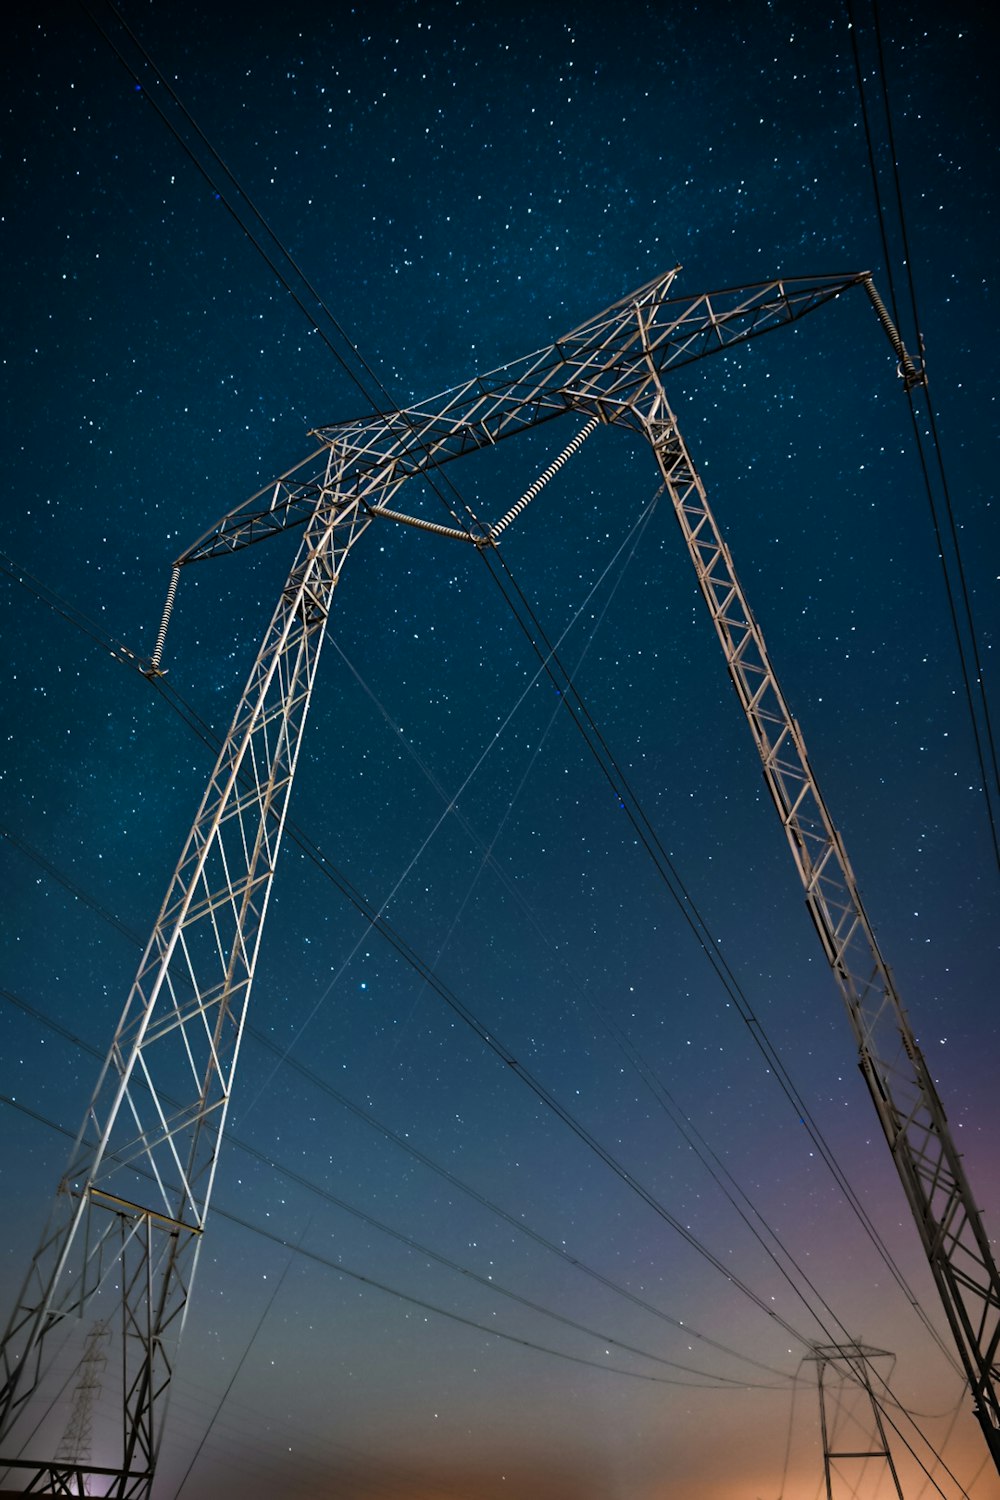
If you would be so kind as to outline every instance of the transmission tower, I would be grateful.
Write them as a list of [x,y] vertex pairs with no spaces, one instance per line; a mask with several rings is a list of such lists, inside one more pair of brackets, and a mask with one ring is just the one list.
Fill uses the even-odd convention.
[[69,1419],[56,1451],[55,1463],[62,1470],[65,1484],[76,1482],[84,1494],[91,1494],[90,1480],[86,1472],[90,1468],[93,1409],[102,1388],[102,1379],[107,1360],[106,1346],[110,1333],[107,1322],[99,1319],[91,1328],[86,1341]]
[[[398,522],[486,551],[588,434],[599,425],[623,425],[649,444],[668,491],[805,890],[807,905],[846,1003],[863,1070],[955,1336],[986,1440],[1000,1471],[999,1373],[1000,1280],[937,1094],[861,903],[851,868],[808,761],[802,734],[781,693],[770,658],[669,405],[663,381],[668,371],[791,323],[855,287],[866,287],[909,380],[919,379],[866,274],[768,282],[674,300],[671,270],[531,356],[480,376],[412,408],[318,429],[326,459],[306,462],[224,517],[177,561],[150,672],[158,671],[170,607],[180,569],[304,525],[304,536],[172,879],[0,1351],[0,1437],[12,1452],[37,1402],[59,1333],[94,1300],[118,1286],[115,1328],[123,1343],[123,1440],[117,1467],[89,1471],[98,1493],[145,1500],[152,1484],[176,1353],[191,1294],[296,762],[333,596],[346,557],[370,526]],[[406,483],[453,460],[572,412],[585,424],[537,483],[495,524],[445,525],[393,507]],[[57,1465],[43,1457],[7,1461],[36,1493],[58,1485]]]
[[[869,1365],[875,1358],[891,1358],[890,1353],[853,1341],[845,1344],[815,1345],[810,1359],[816,1363],[826,1496],[828,1500],[845,1491],[834,1487],[834,1480],[840,1478],[848,1485],[850,1496],[858,1495],[857,1484],[871,1461],[883,1465],[879,1477],[888,1473],[899,1500],[903,1500],[903,1494],[886,1435],[880,1407],[872,1386]],[[839,1465],[851,1464],[853,1479],[841,1474]]]

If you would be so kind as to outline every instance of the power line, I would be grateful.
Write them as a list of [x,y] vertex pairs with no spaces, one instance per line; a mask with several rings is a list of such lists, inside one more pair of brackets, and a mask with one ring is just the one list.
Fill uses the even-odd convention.
[[[801,1343],[807,1344],[809,1340],[738,1276],[686,1226],[599,1141],[531,1072],[479,1018],[442,982],[440,978],[395,932],[390,939],[398,950],[445,1002],[507,1067],[511,1069],[553,1113],[635,1193],[689,1245],[771,1319]],[[377,921],[387,932],[391,930],[379,911],[372,916],[370,905],[362,899],[364,912],[373,922]],[[792,1288],[807,1308],[808,1302],[790,1280]],[[351,890],[351,900],[358,906],[360,898]],[[822,1328],[822,1319],[816,1318]]]
[[[175,1500],[178,1500],[203,1450],[204,1446],[215,1426],[216,1421],[244,1365],[283,1286],[294,1261],[294,1250],[288,1259],[267,1301],[226,1386],[221,1394],[212,1416],[198,1444],[186,1470],[175,1492]],[[296,1250],[309,1226],[308,1222],[299,1239]]]
[[[738,1010],[753,1039],[798,1114],[818,1150],[895,1280],[941,1350],[952,1360],[940,1336],[902,1276],[824,1138],[721,953],[717,943],[670,860],[630,786],[572,682],[556,656],[508,565],[495,548],[482,548],[483,557],[495,583],[549,675],[612,790],[627,813],[644,848]],[[298,277],[304,283],[338,333],[392,408],[396,403],[266,219],[203,132],[110,0],[109,7],[195,134]],[[191,150],[165,112],[151,99],[161,118],[214,190],[212,176]],[[272,269],[274,263],[227,199],[227,208]],[[474,524],[479,524],[448,474],[444,474],[446,485]],[[136,81],[140,80],[113,41],[95,21],[108,43]],[[454,521],[459,518],[430,478],[431,488]],[[297,304],[318,330],[319,325],[282,277]],[[582,720],[571,707],[569,693],[582,711]],[[368,397],[363,384],[348,370],[357,387]],[[544,660],[535,631],[546,649]],[[558,677],[552,672],[553,661],[558,669]],[[897,305],[891,283],[894,311]],[[512,587],[505,585],[500,569]],[[403,414],[412,429],[412,420]]]
[[[924,381],[925,397],[941,479],[975,666],[975,673],[985,724],[985,746],[974,703],[973,690],[936,507],[911,398],[911,416],[940,557],[959,656],[997,864],[1000,869],[1000,839],[987,770],[987,758],[991,762],[994,784],[1000,789],[1000,769],[985,690],[984,674],[932,404]],[[106,0],[111,11],[162,88],[276,248],[278,256],[288,264],[393,411],[396,407],[387,389],[281,239],[210,141],[113,3]],[[312,325],[349,378],[378,412],[382,410],[328,336],[255,233],[247,225],[237,206],[229,201],[214,178],[153,96],[144,91],[158,115],[245,235]],[[863,118],[894,316],[900,322],[885,224],[851,1],[846,0]],[[892,132],[877,6],[873,1],[880,70],[914,321],[922,347]],[[82,8],[140,89],[143,81],[107,31],[81,1]],[[457,526],[463,527],[458,514],[425,471],[429,484]],[[447,473],[444,481],[472,523],[479,524]]]
[[[433,971],[404,944],[381,914],[373,911],[369,904],[299,828],[289,822],[289,835],[324,874],[334,882],[341,891],[371,925],[381,932],[411,966],[415,967],[429,985],[440,992],[440,983]],[[87,904],[138,947],[142,948],[142,939],[56,867],[28,843],[0,825],[0,836],[7,836],[18,848],[66,888],[77,899]],[[352,1109],[368,1122],[415,1155],[412,1146],[390,1132],[372,1117],[365,1114],[306,1067],[290,1057],[288,1048],[280,1048],[261,1032],[248,1023],[247,1031],[259,1044],[275,1053],[280,1063],[291,1066],[329,1093],[345,1107]],[[219,742],[206,723],[163,678],[154,678],[154,685],[212,750],[216,750]],[[590,1268],[584,1267],[581,1262],[539,1236],[532,1236],[606,1285],[613,1287],[631,1300],[662,1316],[652,1307]],[[63,618],[73,622],[75,612],[69,605],[59,609],[59,598],[49,590],[43,591],[32,590]],[[99,627],[93,626],[88,633],[119,660],[134,659],[125,649],[108,645],[100,636]],[[519,1221],[506,1214],[495,1205],[475,1193],[478,1199],[524,1232],[532,1233]],[[22,1000],[5,991],[9,999],[48,1024],[56,1025]],[[423,1161],[468,1192],[473,1191],[427,1158],[421,1157]],[[32,577],[15,570],[11,573],[25,586],[29,586],[25,580]],[[56,1026],[79,1045],[80,1040]],[[706,1340],[717,1348],[726,1349],[712,1340]],[[103,1055],[91,1048],[96,1057]],[[749,1360],[754,1365],[759,1361]]]
[[[287,1057],[287,1065],[371,1129],[535,1243],[561,1258],[564,1262],[685,1335],[783,1380],[784,1372],[709,1337],[687,1322],[673,1317],[591,1267],[570,1252],[541,1235],[523,1219],[510,1214],[348,1098],[304,1064]],[[227,1130],[227,1143],[328,1202],[396,1238],[407,1238],[336,1196],[323,1187]],[[102,1061],[104,1054],[96,1047],[14,992],[0,985],[0,996],[84,1053]],[[264,1034],[248,1026],[248,1034],[260,1045],[277,1054],[282,1050]],[[407,1239],[408,1247],[435,1259],[442,1259],[429,1248]],[[481,1280],[463,1266],[454,1266],[462,1275]],[[491,1279],[489,1290],[503,1290]],[[735,1385],[746,1386],[746,1381],[733,1381]],[[644,1356],[659,1361],[660,1357],[648,1354]],[[605,1340],[604,1334],[594,1335]]]
[[[224,206],[240,230],[294,301],[341,368],[376,413],[382,415],[397,408],[380,378],[366,360],[301,267],[192,116],[175,91],[111,0],[106,0],[109,9],[139,52],[141,58],[223,174],[224,180],[236,194],[237,203],[231,202],[224,189],[185,139],[113,39],[82,0],[78,0],[85,13],[216,197]],[[386,411],[372,397],[362,380],[334,344],[324,328],[297,292],[237,206],[239,199],[243,201],[276,250],[278,257],[289,266],[387,403]],[[451,508],[429,474],[425,474],[426,480],[459,529],[466,529],[459,515]]]
[[[759,1234],[750,1223],[745,1214],[736,1203],[731,1193],[726,1190],[722,1184],[719,1176],[713,1169],[707,1159],[703,1150],[698,1145],[696,1141],[689,1132],[684,1132],[688,1141],[698,1153],[703,1162],[708,1168],[715,1181],[721,1186],[731,1204],[736,1210],[758,1240],[781,1273],[789,1283],[789,1284],[796,1293],[808,1308],[808,1300],[804,1298],[802,1293],[799,1288],[795,1286],[788,1274],[787,1270],[776,1258],[773,1251],[766,1245],[764,1243]],[[795,1267],[799,1274],[815,1296],[819,1296],[819,1299],[823,1304],[830,1316],[834,1318],[834,1321],[839,1323],[839,1320],[819,1294],[809,1279],[795,1261],[794,1257],[790,1257],[792,1263]],[[443,995],[442,989],[436,975],[432,971],[428,971],[428,981],[438,992],[442,997],[447,999],[447,997]],[[779,1238],[774,1231],[770,1229],[765,1219],[757,1213],[757,1216],[765,1226],[775,1242],[783,1252],[787,1254]],[[37,852],[30,849],[30,846],[25,845],[21,840],[20,845],[24,851],[32,855],[36,854]],[[71,882],[64,882],[73,892],[73,893],[79,897],[81,893],[78,888],[75,888]],[[483,1036],[484,1032],[473,1016],[472,1021],[473,1025],[480,1035]],[[762,1305],[759,1299],[747,1289],[747,1294],[757,1301],[758,1306]],[[136,942],[134,935],[128,933],[119,923],[115,922],[115,925],[121,930],[126,932],[126,935],[132,936]],[[457,1002],[455,997],[451,997],[448,1001],[454,1007],[455,1003],[462,1004]],[[743,1284],[736,1278],[736,1283],[743,1291],[744,1287]],[[285,1054],[279,1054],[280,1060],[284,1060],[287,1056],[287,1048]],[[787,1331],[792,1332],[794,1337],[794,1331],[790,1325],[782,1325],[787,1327]],[[54,869],[45,861],[43,861],[44,866],[50,870]],[[297,1177],[297,1174],[291,1173],[286,1174],[289,1175],[301,1181],[302,1179]],[[249,1149],[252,1154],[260,1154],[254,1152],[252,1148],[248,1148],[244,1146],[244,1149]],[[569,1116],[565,1116],[567,1122],[573,1118]],[[670,1222],[677,1224],[671,1215]],[[811,1309],[814,1316],[819,1316],[815,1313],[815,1309]],[[631,1182],[630,1174],[626,1174],[628,1180]],[[386,1230],[386,1226],[382,1225],[378,1225],[384,1230]],[[674,1118],[675,1124],[677,1123],[676,1115],[671,1117]],[[424,1249],[424,1253],[428,1253],[433,1254],[433,1252],[428,1252]],[[341,1202],[338,1206],[345,1207]],[[588,1135],[588,1139],[593,1140],[593,1138]],[[396,1233],[393,1231],[386,1231],[390,1233]],[[461,1007],[461,1008],[464,1013],[465,1008]],[[768,1310],[764,1304],[764,1310]],[[463,1019],[467,1017],[463,1014]],[[599,1144],[595,1142],[599,1149]],[[274,1163],[269,1162],[269,1164],[274,1165]],[[105,912],[101,914],[107,915]],[[467,1014],[471,1017],[471,1013]],[[718,1162],[718,1158],[714,1159]],[[721,1167],[721,1163],[717,1164]],[[619,1171],[619,1175],[621,1175],[621,1171]],[[797,1336],[801,1338],[801,1334]],[[685,1122],[689,1124],[691,1122]]]
[[[774,1248],[789,1260],[796,1272],[834,1321],[840,1323],[834,1312],[803,1268],[788,1251],[780,1237],[756,1207],[714,1150],[708,1144],[656,1074],[606,1011],[590,999],[583,984],[566,963],[580,996],[588,1005],[666,1115],[701,1162],[726,1199],[785,1278],[791,1284],[786,1266],[777,1260]],[[379,709],[386,722],[422,769],[429,782],[459,819],[464,830],[479,846],[515,899],[525,910],[536,931],[554,950],[554,946],[515,887],[504,879],[503,873],[491,858],[490,849],[481,844],[468,822],[458,814],[454,799],[450,798],[342,651],[342,658],[359,683]],[[954,1365],[953,1356],[924,1311],[869,1220],[861,1221],[910,1303],[946,1358]],[[748,1216],[746,1209],[759,1221],[771,1242],[766,1242]],[[850,1185],[836,1179],[844,1191],[851,1192]]]
[[[343,1203],[342,1200],[338,1200],[334,1198],[324,1190],[319,1188],[305,1179],[300,1175],[290,1171],[262,1153],[240,1141],[236,1138],[231,1136],[229,1137],[233,1142],[234,1144],[247,1151],[252,1155],[263,1161],[268,1165],[294,1180],[298,1181],[302,1185],[307,1187],[311,1190],[319,1193],[319,1195],[335,1203],[339,1206],[346,1209],[350,1212],[356,1212],[350,1206]],[[311,1070],[306,1069],[300,1065],[296,1063],[291,1059],[286,1057],[285,1060],[291,1065],[297,1067],[297,1069],[306,1075],[312,1077],[313,1081],[319,1083],[322,1087],[326,1088],[326,1091],[332,1093],[334,1097],[339,1098],[341,1102],[348,1103],[348,1101],[343,1100],[343,1097],[339,1095],[333,1090],[326,1087],[316,1076],[311,1074]],[[398,1238],[406,1238],[396,1234],[396,1232],[391,1230],[387,1230],[387,1226],[382,1225],[370,1218],[370,1216],[364,1215],[360,1215],[373,1225],[394,1235]],[[263,1042],[273,1050],[277,1052],[279,1051],[275,1044],[271,1043],[270,1040],[256,1033],[250,1033],[255,1034],[258,1040]],[[411,1244],[411,1248],[415,1248],[422,1253],[428,1253],[436,1259],[442,1259],[433,1252],[428,1252],[425,1247],[419,1246],[412,1242],[408,1242]],[[355,1106],[351,1106],[356,1114],[360,1114],[370,1123],[374,1123],[378,1129],[384,1129],[376,1122],[372,1121],[371,1117],[366,1115],[365,1112],[357,1110]],[[115,924],[118,928],[120,930],[133,937],[133,940],[137,942],[139,941],[134,935],[128,934],[128,930],[126,929],[120,924],[116,922]],[[74,887],[72,883],[68,883],[74,894],[81,897],[84,895],[78,888]],[[30,846],[24,846],[23,841],[21,846],[25,852],[32,853]],[[93,1052],[95,1056],[100,1056],[100,1055],[95,1048],[88,1048]],[[22,1006],[22,1008],[30,1010],[34,1008],[29,1007],[18,1001]],[[47,861],[45,866],[51,870],[54,870],[54,867],[49,866]],[[812,1286],[811,1282],[809,1282],[808,1278],[804,1278],[808,1285]],[[97,909],[101,910],[103,915],[109,915],[98,907]],[[836,1319],[836,1314],[831,1314],[838,1323],[840,1321]],[[491,1290],[499,1290],[494,1285]],[[598,1334],[596,1336],[604,1338],[603,1335]],[[495,1205],[489,1205],[490,1207],[495,1209]],[[744,1382],[738,1382],[738,1384],[747,1384]],[[831,1311],[828,1306],[826,1310]],[[796,1267],[799,1269],[801,1275],[801,1268]],[[766,1227],[766,1221],[762,1220],[765,1224]],[[462,1269],[460,1268],[452,1267],[456,1269]],[[802,1297],[801,1296],[801,1292],[797,1293]],[[591,1330],[583,1330],[588,1332]],[[741,1358],[745,1358],[744,1356],[740,1356]],[[452,1174],[446,1174],[450,1176]],[[689,1330],[691,1333],[693,1330]]]
[[[953,583],[943,527],[913,396],[913,381],[904,382],[912,433],[943,578],[949,617],[958,657],[995,860],[1000,871],[1000,831],[995,805],[1000,795],[1000,767],[986,689],[986,681],[970,594],[931,393],[923,368],[924,340],[918,311],[914,273],[896,150],[877,0],[871,0],[878,70],[909,306],[916,348],[920,351],[922,389],[933,453],[942,494],[957,583]],[[858,38],[859,34],[852,0],[845,0],[857,91],[883,255],[895,322],[902,327],[887,222],[883,204],[873,127],[869,111]]]
[[531,606],[504,561],[500,558],[530,625],[515,611],[518,621],[620,807],[624,811],[663,884],[734,1005],[764,1059],[875,1248],[929,1334],[951,1364],[956,1361],[899,1269],[832,1151],[730,965],[658,835],[632,785],[595,722],[571,675],[566,671]]
[[[551,645],[526,599],[520,594],[524,607],[547,650],[543,655],[536,638],[522,621],[522,626],[541,662],[540,671],[546,671],[560,695],[561,700],[569,709],[575,725],[579,729],[616,795],[619,802],[625,809],[659,874],[733,1001],[770,1068],[775,1075],[821,1155],[856,1213],[911,1306],[946,1357],[953,1363],[947,1349],[916,1296],[910,1290],[904,1278],[877,1233],[826,1143],[773,1048],[762,1025],[754,1014],[747,998],[728,963],[723,957],[698,910],[621,769],[579,695],[573,681],[558,657],[557,648]],[[482,1040],[487,1040],[489,1033],[440,980],[432,968],[426,964],[394,930],[379,910],[374,910],[366,899],[326,859],[295,826],[289,823],[289,834],[326,875],[331,879],[372,926],[376,927],[435,992],[463,1017]],[[790,1277],[787,1267],[778,1261],[773,1250],[762,1241],[758,1232],[749,1222],[706,1158],[704,1150],[697,1145],[689,1133],[684,1132],[689,1144],[695,1149],[717,1183],[797,1296],[822,1326],[822,1320]],[[153,678],[154,686],[181,712],[182,716],[213,749],[217,749],[218,741],[204,722],[162,678]],[[786,1249],[778,1235],[768,1225],[766,1219],[753,1209],[774,1242],[789,1259],[807,1287],[824,1301],[805,1273]],[[74,612],[69,607],[57,608],[58,596],[47,598],[40,592],[39,597],[63,617],[72,621]],[[537,1092],[536,1083],[516,1059],[507,1063]],[[544,1088],[538,1096],[558,1113],[560,1108]],[[136,661],[131,653],[121,654],[121,649],[106,648],[116,659]],[[508,1055],[502,1045],[486,1041],[506,1063]],[[615,1170],[631,1186],[630,1174],[617,1162]],[[601,1149],[595,1138],[585,1132],[584,1137],[601,1155]],[[834,1312],[824,1303],[828,1312],[842,1332],[846,1331]],[[582,709],[582,716],[575,711],[570,703],[570,696],[574,697]],[[287,1049],[275,1049],[280,1061],[284,1061],[288,1053]],[[619,787],[628,793],[629,803],[622,797]],[[771,1310],[766,1303],[757,1304],[770,1314]],[[606,753],[610,766],[601,759],[601,751]],[[564,1124],[573,1118],[567,1111]],[[673,1115],[674,1124],[680,1128],[677,1117]],[[747,1287],[746,1291],[753,1301],[754,1295]],[[789,1325],[788,1331],[801,1339]],[[91,636],[98,629],[91,624]],[[668,1222],[676,1223],[672,1216],[668,1216]],[[28,587],[23,576],[18,580]],[[724,1269],[716,1262],[716,1269]],[[678,889],[671,882],[676,881]]]
[[[784,1389],[784,1382],[778,1387],[757,1382],[739,1381],[724,1377],[711,1377],[704,1381],[690,1381],[622,1368],[558,1350],[501,1330],[402,1291],[343,1263],[300,1245],[291,1244],[279,1234],[220,1206],[212,1210],[226,1220],[299,1256],[419,1308],[502,1340],[573,1363],[592,1367],[609,1373],[659,1384],[702,1389]],[[71,1140],[75,1139],[74,1133],[49,1117],[8,1095],[0,1093],[0,1102]],[[138,1175],[149,1177],[148,1173],[136,1168]],[[659,1363],[674,1363],[660,1359]],[[645,1358],[658,1358],[644,1354]]]
[[[693,907],[693,903],[691,903],[689,893],[681,885],[681,893],[684,901],[686,901],[692,908],[695,914],[697,921],[701,925],[706,936],[710,939],[711,936],[708,932],[707,927],[705,927],[700,916],[697,912],[696,908]],[[486,1033],[485,1029],[480,1026],[482,1025],[476,1022],[476,1018],[471,1016],[471,1012],[467,1014],[463,1014],[463,1019],[465,1019],[470,1023],[468,1024],[473,1024],[473,1029],[477,1029],[477,1023],[479,1026],[478,1034],[480,1035],[481,1039],[486,1040],[488,1045],[490,1044],[490,1040]],[[642,819],[645,820],[645,815],[642,811],[641,807],[636,800],[632,791],[627,782],[621,782],[621,779],[619,784],[623,784],[628,793],[630,799],[634,804],[641,815]],[[502,1047],[500,1048],[494,1047],[494,1050],[497,1050],[499,1056],[510,1066],[515,1066],[515,1061],[508,1056],[504,1057]],[[586,718],[590,728],[593,732],[599,736],[599,731],[597,731],[592,719],[590,717],[588,712]],[[535,1081],[530,1080],[530,1075],[525,1074],[524,1070],[521,1070],[522,1074],[529,1083],[533,1087],[537,1090],[536,1083],[537,1085],[537,1080]],[[671,886],[668,879],[667,883],[672,895],[673,895],[675,900],[678,900],[678,896],[676,890]],[[763,1028],[759,1026],[759,1022],[757,1022],[756,1018],[752,1017],[753,1026],[754,1025],[758,1027],[760,1031],[760,1034],[763,1038]],[[610,765],[614,768],[615,772],[619,774],[620,779],[620,774],[619,769],[615,763],[613,757],[611,757]],[[622,1173],[624,1171],[623,1180],[631,1182],[629,1184],[635,1186],[634,1181],[630,1181],[628,1173],[621,1169]],[[595,755],[598,760],[598,764],[602,764],[602,769],[604,769],[606,776],[608,773],[606,767],[601,761],[599,755],[597,755],[595,750]],[[656,844],[658,846],[660,855],[661,855],[666,859],[662,846],[659,846],[659,841],[655,840]],[[527,602],[524,598],[519,589],[516,589],[517,594],[519,595],[522,602],[524,605]],[[533,624],[537,625],[537,621],[531,613],[529,608],[529,618],[532,620]],[[567,676],[567,681],[571,689],[575,694],[575,688],[574,688],[571,680]],[[228,173],[228,168],[226,168],[224,163],[221,162],[221,158],[217,158],[220,162],[224,169],[231,178],[232,174]],[[571,1122],[572,1117],[568,1115],[564,1115],[563,1118],[566,1119],[567,1123]],[[613,789],[615,789],[615,783],[609,774],[609,780],[611,783]],[[606,743],[601,740],[600,742],[604,750],[607,751]],[[582,708],[583,707],[581,698],[579,700],[579,695],[575,695]],[[594,750],[594,745],[592,741],[588,740],[591,745],[592,750]],[[507,569],[508,575],[513,583],[512,575],[510,575],[509,570]],[[647,843],[647,848],[651,854],[654,852],[650,849]],[[646,820],[647,824],[650,828],[650,831],[652,834],[651,825],[648,825],[648,820]],[[744,1015],[744,1021],[748,1020],[748,1016]],[[512,603],[512,608],[514,608],[516,614],[517,612],[516,608]],[[505,597],[508,597],[508,602],[511,602],[510,597],[505,595]],[[336,325],[338,329],[342,334],[342,330],[339,330],[339,326],[340,325]],[[272,269],[274,269],[272,262],[267,262],[272,265]],[[654,854],[654,863],[656,863],[656,859]],[[661,867],[661,875],[664,873]],[[328,314],[329,316],[329,310],[325,309]],[[770,1047],[770,1043],[768,1041],[767,1045]],[[357,350],[353,351],[357,354]],[[544,634],[542,638],[544,642]],[[655,838],[655,833],[653,836],[654,840]],[[710,941],[714,943],[714,939]],[[542,1097],[541,1093],[538,1097]],[[254,212],[257,212],[254,207]],[[667,861],[668,866],[670,861]],[[173,96],[175,99],[176,101],[176,96]],[[253,207],[252,203],[250,207]],[[280,247],[280,241],[279,243],[279,249]],[[249,198],[247,201],[250,202]],[[495,1037],[493,1040],[496,1041]],[[117,15],[117,12],[114,13]],[[193,120],[191,123],[193,124]],[[269,229],[269,233],[271,232]],[[200,136],[200,130],[199,133]],[[266,253],[265,256],[266,259]],[[682,908],[683,911],[683,905]]]

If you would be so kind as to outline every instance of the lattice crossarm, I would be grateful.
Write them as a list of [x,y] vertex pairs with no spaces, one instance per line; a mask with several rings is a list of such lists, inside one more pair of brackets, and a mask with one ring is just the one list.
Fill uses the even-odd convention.
[[791,323],[866,280],[867,273],[769,281],[681,299],[668,296],[677,271],[675,267],[541,350],[466,381],[407,409],[320,427],[315,433],[337,455],[338,469],[298,475],[315,464],[316,454],[222,519],[177,560],[181,564],[234,551],[307,520],[331,485],[360,499],[542,423],[572,410],[638,429],[655,411],[660,379],[667,368],[676,368]]

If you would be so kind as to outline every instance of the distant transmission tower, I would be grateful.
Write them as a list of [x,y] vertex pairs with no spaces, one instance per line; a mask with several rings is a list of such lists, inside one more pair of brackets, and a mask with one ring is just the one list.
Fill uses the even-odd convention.
[[[892,1357],[889,1353],[857,1342],[816,1346],[810,1358],[816,1362],[823,1452],[826,1500],[837,1500],[838,1495],[857,1496],[859,1483],[869,1463],[878,1463],[878,1481],[888,1472],[899,1500],[903,1500],[903,1494],[887,1440],[879,1404],[872,1388],[868,1365],[872,1359]],[[850,1473],[845,1472],[843,1465],[849,1465]]]
[[[0,1347],[0,1435],[10,1452],[34,1445],[54,1354],[95,1298],[117,1299],[112,1325],[122,1351],[122,1447],[110,1466],[89,1470],[105,1497],[147,1500],[152,1486],[175,1359],[196,1272],[288,803],[323,640],[344,561],[369,528],[398,522],[487,552],[587,437],[600,426],[623,426],[648,445],[662,477],[804,890],[808,910],[844,1000],[861,1067],[955,1338],[985,1440],[1000,1472],[1000,1276],[936,1088],[868,919],[846,852],[816,780],[803,740],[668,400],[664,380],[669,371],[789,324],[858,286],[867,290],[909,382],[921,380],[866,273],[761,283],[680,299],[672,297],[673,270],[635,291],[545,348],[409,408],[318,429],[323,458],[311,457],[226,516],[178,559],[149,674],[158,672],[178,570],[303,526],[302,540],[166,894],[32,1265]],[[493,525],[457,515],[450,527],[394,506],[413,501],[413,479],[566,415],[576,417],[580,430],[519,501]],[[4,1460],[30,1492],[67,1493],[40,1437],[38,1456]]]
[[55,1465],[64,1470],[64,1482],[75,1486],[64,1492],[89,1495],[91,1491],[89,1469],[91,1458],[93,1408],[102,1390],[102,1378],[107,1361],[106,1345],[111,1333],[106,1319],[93,1324],[87,1337],[69,1419],[56,1450]]

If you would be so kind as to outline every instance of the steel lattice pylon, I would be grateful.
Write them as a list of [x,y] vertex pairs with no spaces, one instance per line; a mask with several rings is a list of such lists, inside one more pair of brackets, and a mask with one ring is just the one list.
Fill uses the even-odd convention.
[[[120,1282],[118,1317],[125,1350],[121,1467],[87,1471],[105,1495],[145,1498],[152,1484],[175,1353],[188,1305],[296,761],[334,588],[347,553],[375,518],[396,520],[488,549],[521,510],[521,501],[493,527],[456,515],[452,526],[388,508],[408,479],[571,411],[596,424],[626,425],[650,443],[677,516],[804,887],[808,907],[847,1005],[863,1071],[924,1244],[967,1375],[987,1444],[1000,1471],[1000,1280],[936,1091],[877,945],[843,847],[812,773],[801,733],[781,693],[767,650],[680,434],[662,382],[666,371],[790,323],[855,286],[865,285],[911,381],[919,379],[865,274],[755,284],[684,300],[671,298],[672,270],[533,355],[473,379],[413,408],[319,429],[320,451],[224,518],[178,560],[178,567],[243,547],[303,523],[305,535],[163,904],[43,1237],[0,1351],[0,1433],[9,1434],[32,1403],[56,1331],[100,1292],[110,1271]],[[84,1473],[48,1460],[17,1464],[30,1489],[83,1494]],[[583,439],[578,434],[552,469]]]
[[[876,1358],[893,1358],[888,1352],[853,1341],[845,1344],[815,1345],[810,1359],[816,1363],[824,1470],[824,1481],[827,1500],[834,1500],[834,1478],[838,1476],[838,1466],[845,1462],[863,1465],[856,1478],[862,1477],[872,1461],[884,1465],[898,1500],[902,1500],[902,1491],[886,1433],[880,1401],[875,1394],[869,1369]],[[830,1406],[846,1419],[847,1434],[841,1438],[835,1430],[837,1423],[831,1420]],[[843,1400],[844,1394],[854,1395],[853,1411]],[[858,1494],[857,1485],[847,1480],[852,1497]],[[827,1377],[832,1371],[837,1383],[832,1390]],[[845,1449],[833,1444],[850,1441],[852,1446]],[[861,1448],[855,1446],[860,1439],[866,1445]]]

